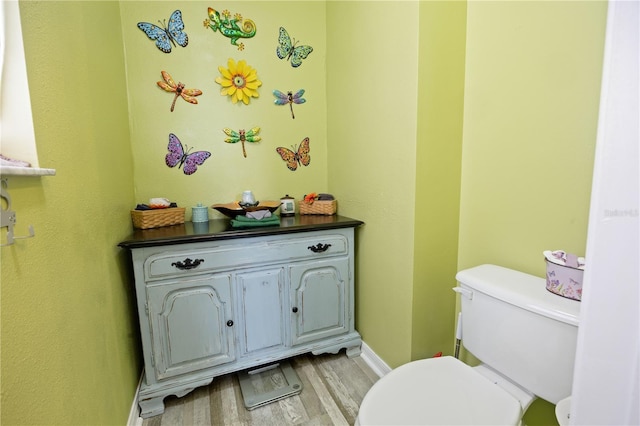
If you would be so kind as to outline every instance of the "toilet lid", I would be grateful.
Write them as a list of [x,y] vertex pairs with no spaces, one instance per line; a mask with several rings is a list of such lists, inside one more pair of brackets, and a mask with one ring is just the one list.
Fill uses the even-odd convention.
[[375,383],[366,395],[361,405],[358,415],[358,423],[363,426],[370,425],[514,425],[519,423],[522,414],[519,402],[504,390],[477,372],[471,367],[452,357],[440,357],[411,362],[395,369]]

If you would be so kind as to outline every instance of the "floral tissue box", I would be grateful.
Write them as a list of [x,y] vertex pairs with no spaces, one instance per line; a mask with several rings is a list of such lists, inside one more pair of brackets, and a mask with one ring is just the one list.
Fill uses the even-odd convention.
[[546,290],[563,297],[579,301],[581,300],[582,290],[582,285],[585,262],[584,258],[559,250],[554,251],[543,251],[545,257],[547,269],[546,276]]

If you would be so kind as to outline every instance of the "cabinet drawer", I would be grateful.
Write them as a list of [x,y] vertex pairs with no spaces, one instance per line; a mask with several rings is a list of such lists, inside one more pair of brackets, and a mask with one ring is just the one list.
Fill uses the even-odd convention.
[[166,251],[150,255],[144,262],[145,279],[150,280],[189,274],[198,274],[233,268],[240,268],[263,264],[289,262],[293,261],[328,257],[347,254],[349,246],[347,236],[339,234],[321,234],[316,236],[295,237],[286,239],[261,238],[227,241],[216,243],[196,244],[191,249]]

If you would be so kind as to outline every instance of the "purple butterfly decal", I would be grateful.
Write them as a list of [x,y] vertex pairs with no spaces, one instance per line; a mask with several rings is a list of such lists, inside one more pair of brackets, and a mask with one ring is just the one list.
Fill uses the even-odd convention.
[[191,175],[197,171],[197,166],[203,164],[205,160],[211,156],[211,153],[206,151],[198,151],[191,153],[189,153],[175,134],[171,133],[169,135],[168,153],[165,158],[165,161],[168,167],[174,167],[178,164],[178,169],[184,165],[183,170],[184,174]]

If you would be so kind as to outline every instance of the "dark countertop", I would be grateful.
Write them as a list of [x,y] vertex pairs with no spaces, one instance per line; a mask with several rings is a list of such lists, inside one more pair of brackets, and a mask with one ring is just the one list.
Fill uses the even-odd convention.
[[271,226],[251,228],[232,228],[229,219],[221,219],[211,220],[207,222],[195,223],[188,221],[183,224],[143,230],[135,229],[133,233],[118,245],[128,249],[165,245],[201,242],[282,234],[351,227],[355,228],[365,223],[359,220],[337,215],[298,215],[289,217],[281,217],[280,226]]

